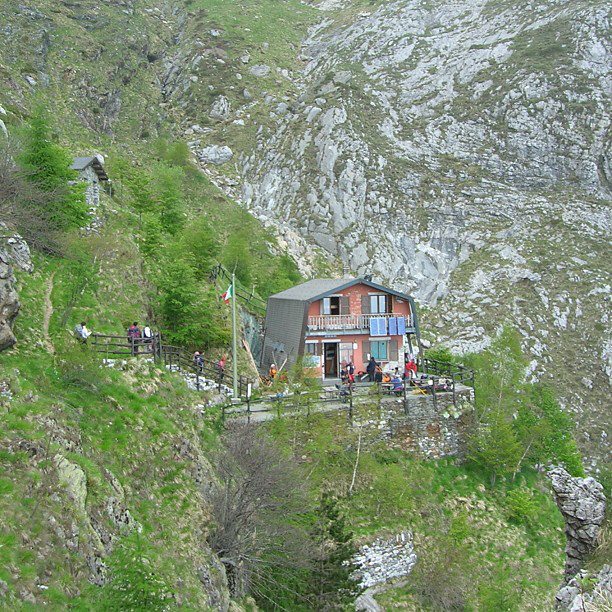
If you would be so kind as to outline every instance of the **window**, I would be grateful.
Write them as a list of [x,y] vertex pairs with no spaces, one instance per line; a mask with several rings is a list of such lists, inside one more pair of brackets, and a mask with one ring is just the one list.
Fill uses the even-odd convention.
[[327,315],[338,315],[340,312],[340,296],[332,297],[323,298],[322,303],[322,314]]
[[373,314],[381,314],[387,312],[387,295],[370,295],[370,312]]
[[371,355],[375,360],[380,361],[384,361],[388,360],[388,341],[370,341],[370,351]]
[[305,345],[307,355],[316,355],[317,353],[317,343],[306,343],[306,347]]

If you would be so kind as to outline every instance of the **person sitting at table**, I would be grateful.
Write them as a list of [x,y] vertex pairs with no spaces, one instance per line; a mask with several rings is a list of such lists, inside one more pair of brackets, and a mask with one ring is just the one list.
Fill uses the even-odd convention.
[[391,380],[392,387],[392,391],[397,394],[401,393],[403,391],[404,387],[404,386],[400,377],[399,374],[395,374],[393,378]]

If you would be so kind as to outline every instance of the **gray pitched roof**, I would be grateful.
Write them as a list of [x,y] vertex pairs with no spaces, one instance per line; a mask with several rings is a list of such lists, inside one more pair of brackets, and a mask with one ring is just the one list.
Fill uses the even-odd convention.
[[334,291],[345,286],[351,281],[356,279],[313,279],[306,282],[273,295],[271,297],[279,299],[286,299],[306,301],[313,299],[322,294]]
[[281,299],[307,301],[314,301],[357,284],[364,284],[377,290],[387,292],[391,294],[404,299],[411,300],[410,296],[394,290],[361,278],[345,278],[341,279],[314,279],[281,292],[270,296],[270,299]]
[[75,157],[70,168],[79,171],[85,169],[91,165],[98,176],[99,180],[104,181],[109,180],[109,179],[103,166],[102,158],[98,156],[89,156],[85,157]]

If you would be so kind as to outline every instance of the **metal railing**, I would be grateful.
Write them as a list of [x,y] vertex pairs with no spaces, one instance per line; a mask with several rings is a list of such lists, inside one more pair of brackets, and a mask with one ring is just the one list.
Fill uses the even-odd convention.
[[410,329],[414,327],[412,315],[404,315],[396,313],[388,313],[372,314],[352,314],[330,315],[317,315],[308,317],[308,327],[309,331],[358,330],[366,330],[370,328],[370,319],[377,319],[404,318],[406,328]]
[[474,370],[460,364],[450,363],[424,357],[418,359],[417,367],[419,372],[449,378],[453,381],[453,388],[458,383],[474,388],[475,384],[475,374]]
[[[438,408],[438,401],[444,397],[452,396],[453,405],[458,408],[458,396],[466,390],[457,389],[457,382],[454,378],[431,375],[423,379],[403,380],[400,389],[393,383],[354,383],[350,385],[336,385],[333,389],[296,392],[281,392],[269,396],[254,398],[247,397],[227,409],[223,408],[223,418],[246,418],[248,423],[258,414],[273,414],[277,417],[295,415],[301,413],[309,416],[313,413],[331,411],[334,407],[340,410],[347,409],[348,415],[352,419],[354,409],[365,406],[372,406],[373,401],[380,401],[386,396],[401,398],[405,415],[409,415],[412,398],[427,396],[431,397],[434,407]],[[368,393],[359,393],[366,389]]]

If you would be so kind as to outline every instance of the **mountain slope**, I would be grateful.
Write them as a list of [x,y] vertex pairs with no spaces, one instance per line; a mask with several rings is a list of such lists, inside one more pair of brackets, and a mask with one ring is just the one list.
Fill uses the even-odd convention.
[[496,1],[414,2],[402,0],[359,11],[348,23],[328,18],[312,29],[301,54],[310,59],[303,73],[302,93],[271,137],[261,137],[260,149],[245,162],[244,202],[259,216],[289,227],[362,273],[372,273],[416,294],[422,303],[434,307],[426,314],[424,327],[435,327],[430,340],[443,340],[459,352],[485,347],[504,321],[522,330],[525,348],[534,356],[530,375],[552,382],[583,428],[585,445],[605,448],[605,429],[609,429],[610,331],[606,309],[610,283],[610,122],[608,112],[610,85],[609,10],[603,2],[534,2],[508,3]]

